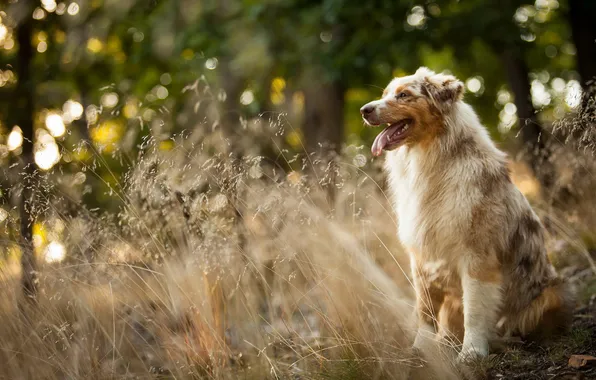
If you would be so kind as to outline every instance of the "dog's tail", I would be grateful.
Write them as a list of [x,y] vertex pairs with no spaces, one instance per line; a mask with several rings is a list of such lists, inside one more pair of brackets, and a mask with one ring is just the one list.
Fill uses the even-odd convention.
[[551,280],[549,285],[543,290],[541,294],[532,301],[529,306],[520,312],[516,319],[516,326],[521,335],[530,339],[536,340],[540,340],[558,333],[562,333],[568,330],[571,324],[575,305],[575,296],[572,286],[565,280],[558,277]]

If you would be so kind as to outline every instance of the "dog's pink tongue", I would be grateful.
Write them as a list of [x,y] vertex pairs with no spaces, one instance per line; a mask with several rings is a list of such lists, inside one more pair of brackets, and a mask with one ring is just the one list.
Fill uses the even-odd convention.
[[379,156],[381,155],[383,150],[388,143],[389,141],[389,131],[392,129],[389,127],[385,128],[382,132],[377,135],[375,139],[371,148],[371,153],[372,151],[373,156]]

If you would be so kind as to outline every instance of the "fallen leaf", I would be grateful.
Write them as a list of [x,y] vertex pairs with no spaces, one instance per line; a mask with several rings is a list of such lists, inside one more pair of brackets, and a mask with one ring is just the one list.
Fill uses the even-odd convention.
[[568,362],[568,366],[574,368],[581,368],[589,366],[596,365],[596,357],[588,355],[571,355]]

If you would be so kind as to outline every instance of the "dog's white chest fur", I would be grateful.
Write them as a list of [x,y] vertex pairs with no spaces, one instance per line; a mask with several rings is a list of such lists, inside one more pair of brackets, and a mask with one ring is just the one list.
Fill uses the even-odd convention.
[[396,151],[388,153],[385,164],[389,177],[389,183],[392,194],[392,199],[396,213],[398,217],[398,235],[403,245],[410,248],[417,247],[423,239],[423,231],[421,231],[420,226],[423,222],[420,218],[420,210],[422,198],[420,190],[428,187],[428,184],[423,179],[416,175],[419,163],[418,161],[409,157],[408,147],[402,147]]
[[428,157],[428,152],[422,152],[414,148],[402,147],[388,154],[385,163],[389,176],[389,183],[396,213],[398,217],[398,234],[403,246],[419,255],[425,255],[424,260],[444,259],[451,262],[465,249],[462,239],[465,235],[465,231],[471,228],[471,209],[480,201],[481,193],[473,183],[474,164],[466,160],[455,161],[449,166],[440,165],[446,169],[440,173],[433,172],[432,161]]

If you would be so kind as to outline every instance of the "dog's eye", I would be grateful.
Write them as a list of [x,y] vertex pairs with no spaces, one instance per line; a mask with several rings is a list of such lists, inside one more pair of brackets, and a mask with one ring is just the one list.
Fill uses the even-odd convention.
[[400,92],[400,93],[396,95],[396,99],[404,98],[408,96],[408,94],[404,92]]

